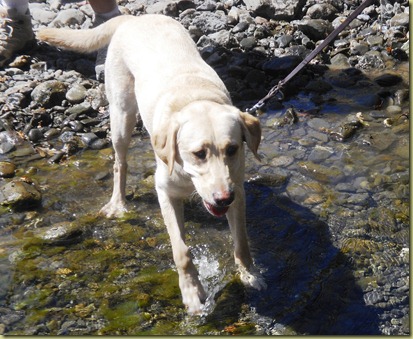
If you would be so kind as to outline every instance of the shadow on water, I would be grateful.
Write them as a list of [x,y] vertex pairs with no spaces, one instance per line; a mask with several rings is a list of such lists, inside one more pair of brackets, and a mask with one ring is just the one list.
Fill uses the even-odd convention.
[[273,320],[266,330],[274,331],[278,325],[287,327],[297,334],[379,334],[379,310],[365,305],[361,288],[356,284],[349,259],[334,246],[326,224],[309,210],[295,203],[269,187],[247,184],[247,204],[250,244],[256,264],[265,271],[264,276],[268,285],[267,291],[248,291],[247,296],[250,306],[254,308],[259,317]]

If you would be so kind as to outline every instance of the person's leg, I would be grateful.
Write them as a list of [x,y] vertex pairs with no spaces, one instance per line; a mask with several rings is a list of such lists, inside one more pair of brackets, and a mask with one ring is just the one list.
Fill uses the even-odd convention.
[[27,0],[0,0],[0,6],[6,9],[6,10],[10,10],[15,11],[21,14],[25,14],[27,12],[29,4],[28,5],[29,1]]
[[28,3],[28,0],[0,0],[0,67],[3,67],[8,60],[17,52],[25,48],[30,43],[34,42],[34,37]]
[[[121,14],[117,4],[116,0],[88,0],[94,12],[93,25],[95,27],[108,20]],[[96,79],[102,81],[104,80],[104,65],[106,58],[107,48],[98,51],[95,65]]]
[[89,0],[89,2],[93,10],[96,14],[97,15],[102,15],[108,19],[119,14],[119,11],[118,6],[116,0]]

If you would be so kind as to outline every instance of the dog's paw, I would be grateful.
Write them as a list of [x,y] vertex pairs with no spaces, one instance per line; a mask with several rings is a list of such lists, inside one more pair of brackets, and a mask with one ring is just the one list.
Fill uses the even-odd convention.
[[127,213],[127,209],[124,203],[114,203],[110,202],[103,206],[99,212],[99,214],[100,214],[108,218],[118,218],[123,216],[126,211]]
[[185,297],[183,297],[183,303],[187,308],[187,310],[188,314],[193,315],[199,315],[202,313],[203,309],[203,303],[202,303],[200,298],[197,293],[189,293],[187,292]]
[[183,304],[187,307],[187,312],[192,315],[198,315],[202,313],[203,309],[203,305],[206,299],[206,294],[204,289],[202,285],[198,279],[192,279],[194,278],[187,275],[184,276],[180,277],[180,289],[181,291]]
[[264,290],[267,288],[267,284],[266,284],[264,279],[262,276],[255,267],[253,267],[247,270],[245,267],[239,266],[238,269],[240,274],[240,278],[243,284],[248,287],[251,287],[259,291]]

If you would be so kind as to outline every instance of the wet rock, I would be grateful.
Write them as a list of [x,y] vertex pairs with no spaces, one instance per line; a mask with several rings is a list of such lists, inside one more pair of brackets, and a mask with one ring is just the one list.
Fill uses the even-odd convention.
[[42,195],[38,189],[33,185],[19,180],[15,180],[6,184],[0,188],[0,205],[7,206],[17,210],[26,210],[34,206],[38,205],[41,201]]
[[5,154],[10,152],[15,149],[14,143],[11,142],[7,140],[0,140],[0,154]]
[[300,57],[294,56],[286,56],[284,57],[271,59],[265,62],[262,67],[262,70],[270,75],[278,76],[282,74],[286,74],[293,70],[301,61],[302,60]]
[[86,133],[81,136],[82,143],[83,142],[88,146],[90,146],[94,141],[98,140],[98,137],[93,133]]
[[87,90],[84,86],[77,84],[76,84],[69,89],[66,94],[66,98],[70,103],[75,104],[81,103],[85,98],[87,94]]
[[75,118],[80,115],[83,114],[88,114],[94,111],[94,110],[89,102],[86,101],[79,104],[74,105],[66,110],[65,114],[70,116],[71,114]]
[[245,22],[239,22],[236,26],[232,28],[232,33],[237,33],[244,32],[249,27],[249,23],[248,23],[244,21]]
[[51,244],[57,245],[68,244],[79,241],[79,237],[83,234],[83,229],[79,224],[72,222],[60,222],[40,231],[37,236],[41,239]]
[[393,74],[386,73],[375,78],[374,81],[379,85],[383,87],[388,87],[396,85],[402,82],[402,78],[400,76]]
[[50,128],[44,133],[44,137],[46,140],[50,140],[55,138],[59,136],[60,132],[57,128]]
[[276,157],[270,162],[271,166],[278,167],[287,167],[293,163],[294,162],[294,158],[289,156],[278,156],[280,157]]
[[47,108],[50,108],[56,105],[60,105],[66,94],[66,90],[67,86],[62,82],[55,80],[49,80],[39,84],[39,85],[34,88],[31,94],[31,98],[33,101],[35,106],[39,106]]
[[308,160],[313,162],[316,163],[320,163],[328,159],[334,152],[333,150],[328,148],[322,147],[316,147],[316,148],[312,150],[308,157]]
[[347,56],[341,53],[338,53],[331,58],[331,63],[332,65],[345,68],[350,66],[349,61]]
[[6,161],[0,161],[0,177],[5,178],[10,178],[14,176],[15,174],[16,169],[16,165],[14,163]]
[[43,134],[41,130],[37,128],[34,128],[29,131],[28,136],[29,140],[33,142],[37,142],[43,138]]
[[333,26],[329,21],[320,19],[304,19],[296,22],[295,23],[301,31],[311,39],[315,41],[322,40],[326,38],[333,30]]
[[323,165],[316,164],[310,161],[304,161],[298,163],[299,171],[305,175],[324,183],[333,183],[338,181],[342,178],[343,174],[341,170],[337,168],[323,166]]

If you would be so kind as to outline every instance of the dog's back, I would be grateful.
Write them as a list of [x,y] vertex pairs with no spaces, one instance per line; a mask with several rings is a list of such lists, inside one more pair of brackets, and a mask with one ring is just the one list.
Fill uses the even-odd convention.
[[162,15],[145,15],[137,17],[129,15],[123,15],[114,18],[92,29],[84,30],[77,30],[61,28],[48,28],[40,29],[37,34],[38,40],[63,49],[74,51],[81,53],[89,53],[108,46],[116,32],[120,31],[118,34],[123,36],[123,40],[127,48],[122,49],[125,53],[129,50],[136,52],[136,45],[142,45],[139,53],[144,53],[146,49],[150,50],[151,55],[161,55],[162,59],[167,59],[172,56],[176,59],[183,55],[198,58],[198,53],[195,44],[190,37],[182,25],[172,18]]

